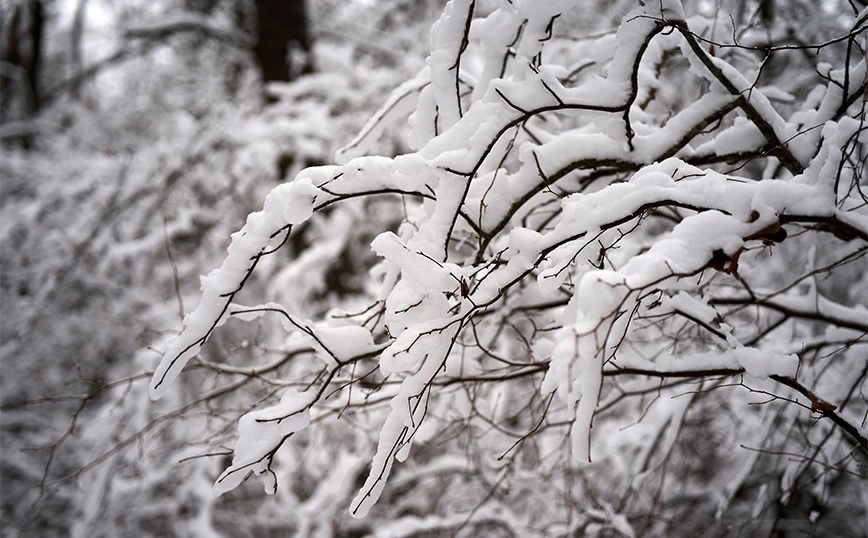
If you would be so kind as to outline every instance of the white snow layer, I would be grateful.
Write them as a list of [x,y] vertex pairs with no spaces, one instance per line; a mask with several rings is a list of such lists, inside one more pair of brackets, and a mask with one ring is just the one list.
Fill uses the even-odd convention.
[[270,466],[274,453],[290,435],[308,426],[310,421],[309,405],[311,401],[310,395],[300,393],[293,389],[288,389],[283,395],[279,404],[269,408],[253,411],[242,416],[239,422],[238,440],[235,445],[232,465],[223,472],[214,484],[214,494],[218,496],[237,487],[250,474],[262,476],[265,492],[271,494],[276,492],[276,478]]

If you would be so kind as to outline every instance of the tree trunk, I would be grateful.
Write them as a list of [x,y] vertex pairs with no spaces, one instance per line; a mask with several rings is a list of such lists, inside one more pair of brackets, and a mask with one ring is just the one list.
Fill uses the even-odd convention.
[[35,0],[16,3],[4,9],[2,25],[2,43],[0,43],[0,93],[2,93],[2,122],[27,119],[37,112],[40,104],[39,95],[38,76],[41,59],[42,36],[44,25],[44,14],[42,2]]
[[313,63],[310,55],[311,41],[306,14],[305,0],[256,0],[257,16],[257,40],[254,51],[261,70],[263,81],[289,81],[301,75],[313,71]]

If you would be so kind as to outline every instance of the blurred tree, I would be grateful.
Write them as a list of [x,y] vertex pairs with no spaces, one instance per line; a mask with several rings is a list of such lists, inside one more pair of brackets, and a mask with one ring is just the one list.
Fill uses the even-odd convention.
[[[322,71],[305,78],[304,85],[271,84],[275,100],[262,107],[261,80],[253,51],[256,12],[253,0],[202,0],[128,1],[83,0],[77,2],[42,2],[44,25],[40,112],[23,122],[21,94],[16,85],[1,95],[8,100],[0,147],[0,382],[0,523],[2,536],[67,536],[73,521],[82,516],[84,505],[74,500],[82,493],[67,479],[87,464],[90,439],[82,450],[84,425],[91,424],[120,372],[142,365],[128,360],[155,335],[167,329],[166,313],[178,317],[191,303],[199,269],[222,256],[224,235],[241,223],[278,181],[294,175],[305,165],[328,161],[342,140],[349,139],[389,89],[417,69],[426,54],[421,45],[401,57],[409,66],[391,63],[388,69],[355,60],[357,43],[344,36],[321,42]],[[142,514],[153,504],[134,501],[122,514],[135,523],[113,535],[139,535],[154,517]],[[25,2],[2,2],[5,40],[11,9],[25,9]],[[384,147],[400,147],[399,133],[384,138]],[[106,535],[112,515],[109,509],[97,535]],[[33,142],[27,149],[21,143],[20,133],[27,130]],[[343,5],[330,16],[347,19]],[[153,264],[139,264],[136,259],[161,260]]]

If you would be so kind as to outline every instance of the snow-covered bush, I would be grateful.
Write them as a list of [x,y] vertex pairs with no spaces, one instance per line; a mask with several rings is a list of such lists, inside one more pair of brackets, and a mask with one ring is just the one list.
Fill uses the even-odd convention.
[[[452,0],[431,30],[431,52],[423,70],[396,88],[357,136],[336,154],[337,165],[310,167],[272,190],[232,238],[224,262],[201,280],[201,299],[178,335],[165,334],[153,345],[163,353],[158,363],[144,350],[136,361],[153,372],[147,388],[133,378],[118,387],[117,399],[89,428],[91,438],[104,437],[93,468],[82,531],[99,529],[101,513],[118,499],[172,499],[137,511],[139,519],[114,525],[226,536],[254,531],[303,536],[506,536],[800,534],[810,530],[858,536],[866,521],[865,463],[868,453],[865,346],[868,342],[868,209],[866,205],[866,9],[795,3],[770,14],[765,2],[730,16],[672,0],[644,2],[626,14],[616,32],[571,36],[578,14],[572,1],[507,1],[484,13],[472,0]],[[406,128],[407,153],[379,155],[378,136]],[[813,34],[802,32],[807,21],[820,21]],[[142,453],[123,456],[135,444]]]
[[[261,477],[267,494],[291,487],[303,460],[280,464],[281,452],[301,454],[315,433],[294,444],[299,433],[339,419],[358,437],[377,433],[325,487],[358,482],[348,510],[363,518],[391,486],[415,497],[439,483],[438,495],[392,515],[376,532],[390,536],[486,527],[510,535],[573,533],[603,526],[624,534],[661,532],[692,524],[770,528],[800,510],[787,525],[817,525],[839,502],[855,508],[837,488],[845,488],[868,450],[865,429],[865,254],[868,247],[868,214],[865,196],[865,11],[837,19],[840,35],[814,48],[845,47],[835,65],[820,64],[815,73],[787,65],[779,76],[766,82],[762,69],[778,55],[804,53],[808,45],[763,43],[759,30],[729,27],[729,20],[686,16],[678,1],[651,2],[628,13],[616,33],[581,41],[561,38],[558,18],[573,2],[505,3],[485,17],[475,19],[473,0],[454,0],[431,30],[432,50],[424,70],[399,88],[332,166],[309,168],[273,191],[232,240],[225,262],[202,280],[202,300],[164,354],[150,382],[150,396],[159,400],[226,322],[275,316],[286,331],[284,359],[296,363],[281,374],[265,360],[224,368],[227,381],[275,371],[268,379],[278,403],[252,397],[238,425],[231,464],[215,479],[216,494],[230,492],[253,474]],[[370,247],[379,258],[364,287],[320,316],[280,293],[291,284],[275,278],[276,293],[249,307],[239,301],[246,279],[316,214],[351,199],[400,198],[405,214],[399,227],[377,234]],[[410,109],[409,153],[390,158],[368,155],[368,143]],[[349,231],[335,223],[309,256],[317,256]],[[294,278],[314,268],[302,257],[286,264]],[[318,445],[307,450],[342,454],[342,448]],[[390,474],[415,459],[411,467],[390,484]],[[716,44],[733,35],[739,43]]]

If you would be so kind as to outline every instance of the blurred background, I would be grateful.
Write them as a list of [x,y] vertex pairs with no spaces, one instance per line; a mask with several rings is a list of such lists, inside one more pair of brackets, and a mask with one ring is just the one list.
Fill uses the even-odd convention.
[[[0,72],[0,249],[0,352],[2,535],[7,536],[67,536],[83,513],[84,496],[77,472],[91,460],[80,430],[110,398],[109,383],[154,367],[131,360],[139,351],[153,360],[159,355],[147,348],[179,328],[181,314],[198,303],[198,277],[220,263],[232,231],[240,228],[249,212],[259,209],[266,193],[304,167],[330,162],[335,149],[350,140],[391,89],[424,65],[428,29],[442,9],[442,1],[397,0],[388,2],[207,0],[3,0]],[[117,527],[103,525],[97,535],[111,536],[119,527],[130,535],[171,534],[172,524],[140,523],[128,504],[130,522]],[[384,155],[401,150],[401,132],[381,139]],[[326,282],[307,290],[325,296]],[[306,247],[302,233],[295,250]]]

